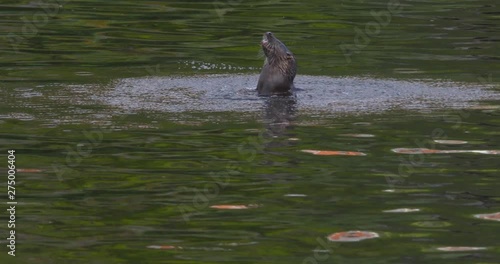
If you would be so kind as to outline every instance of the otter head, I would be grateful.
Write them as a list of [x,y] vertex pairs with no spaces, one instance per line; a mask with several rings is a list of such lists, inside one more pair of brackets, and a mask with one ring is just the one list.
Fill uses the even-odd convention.
[[294,55],[280,40],[276,38],[272,32],[266,32],[263,36],[261,43],[261,45],[267,60],[271,63],[271,62],[282,61],[288,60],[295,61]]
[[266,32],[263,36],[261,43],[262,48],[266,57],[266,63],[274,67],[278,67],[283,75],[293,82],[293,80],[296,74],[296,63],[295,58],[293,54],[280,40],[276,38],[272,32]]

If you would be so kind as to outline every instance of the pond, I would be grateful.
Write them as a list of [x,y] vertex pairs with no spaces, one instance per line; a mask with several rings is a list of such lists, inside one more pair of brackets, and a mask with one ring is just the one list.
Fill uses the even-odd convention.
[[[401,0],[285,1],[191,1],[163,2],[42,0],[38,1],[4,1],[0,5],[2,36],[0,43],[0,135],[5,192],[8,199],[2,221],[4,252],[0,257],[2,263],[428,263],[499,263],[500,208],[500,98],[499,79],[500,7],[493,1],[405,1]],[[264,59],[259,44],[264,32],[271,31],[294,52],[298,62],[297,93],[290,97],[258,97],[254,89]]]

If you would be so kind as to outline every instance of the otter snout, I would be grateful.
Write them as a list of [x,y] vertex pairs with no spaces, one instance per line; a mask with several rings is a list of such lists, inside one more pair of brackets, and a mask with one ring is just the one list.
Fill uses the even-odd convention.
[[269,43],[267,42],[271,42],[274,37],[272,32],[267,32],[263,34],[263,38],[261,43],[264,44]]

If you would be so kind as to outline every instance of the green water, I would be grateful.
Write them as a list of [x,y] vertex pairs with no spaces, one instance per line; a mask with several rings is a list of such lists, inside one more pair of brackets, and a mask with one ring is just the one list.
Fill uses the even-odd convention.
[[[121,108],[90,96],[95,93],[106,95],[120,79],[138,77],[202,76],[206,74],[257,74],[262,63],[258,45],[263,32],[272,31],[293,51],[299,63],[299,75],[347,76],[411,81],[417,80],[457,82],[499,90],[500,6],[494,1],[313,1],[186,1],[170,2],[148,1],[58,1],[0,1],[0,135],[3,169],[8,166],[7,150],[16,150],[16,257],[8,256],[7,239],[2,240],[1,263],[454,263],[500,263],[499,222],[474,218],[475,214],[500,212],[500,156],[474,153],[400,154],[391,151],[396,148],[423,148],[445,150],[500,150],[500,101],[491,99],[466,109],[440,109],[390,110],[385,112],[333,114],[292,110],[281,115],[261,109],[254,111],[189,111],[185,113]],[[330,242],[326,238],[329,234],[352,230],[377,232],[380,237],[355,243]],[[363,152],[367,156],[316,156],[301,150],[330,150]],[[446,252],[436,249],[449,246],[486,247],[478,251]],[[213,205],[247,205],[245,210],[217,210]],[[1,216],[3,237],[8,237],[8,212]],[[382,212],[400,208],[421,209],[407,214]],[[461,140],[463,144],[442,144],[434,140]],[[7,195],[7,170],[2,169],[4,190]]]

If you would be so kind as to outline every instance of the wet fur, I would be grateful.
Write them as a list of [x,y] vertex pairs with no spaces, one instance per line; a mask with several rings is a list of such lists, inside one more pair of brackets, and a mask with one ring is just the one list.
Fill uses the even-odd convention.
[[259,95],[285,94],[290,94],[294,87],[293,81],[296,74],[296,62],[294,56],[283,43],[276,38],[271,32],[265,33],[261,44],[263,52],[266,57],[258,82],[257,89]]

